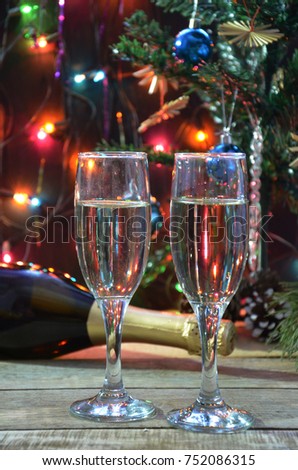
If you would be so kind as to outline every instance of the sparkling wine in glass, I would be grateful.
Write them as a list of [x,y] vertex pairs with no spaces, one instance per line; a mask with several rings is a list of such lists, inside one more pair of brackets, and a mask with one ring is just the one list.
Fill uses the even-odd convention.
[[148,166],[146,154],[139,152],[92,152],[79,154],[75,193],[76,245],[81,270],[88,287],[96,299],[104,320],[106,336],[106,369],[103,387],[95,397],[73,403],[70,408],[71,412],[77,416],[100,421],[130,421],[152,417],[155,413],[155,407],[149,402],[133,398],[128,394],[123,385],[121,370],[121,344],[123,319],[128,305],[142,278],[148,257],[150,241],[150,197],[148,177]]
[[238,288],[246,262],[248,241],[248,217],[246,160],[244,154],[185,154],[176,154],[172,185],[170,236],[173,259],[178,280],[197,317],[202,345],[202,376],[199,397],[191,406],[168,412],[167,419],[172,425],[193,431],[214,433],[233,432],[248,428],[253,422],[252,416],[245,411],[230,407],[223,401],[218,385],[218,378],[216,354],[218,327],[227,306]]

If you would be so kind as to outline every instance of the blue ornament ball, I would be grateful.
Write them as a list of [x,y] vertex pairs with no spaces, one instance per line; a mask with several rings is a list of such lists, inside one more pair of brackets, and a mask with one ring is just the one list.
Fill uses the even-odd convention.
[[238,146],[231,143],[220,143],[210,150],[211,153],[242,153],[242,151]]
[[208,33],[202,29],[197,29],[187,28],[178,33],[175,40],[173,48],[174,52],[174,56],[178,59],[184,62],[189,63],[193,65],[197,65],[203,61],[207,61],[210,57],[212,52],[212,48],[213,44]]
[[156,238],[157,235],[161,229],[163,225],[163,216],[161,210],[160,204],[155,198],[151,198],[151,204],[150,202],[151,208],[151,237],[152,239]]
[[[236,174],[236,162],[232,159],[229,160],[228,165],[222,160],[226,157],[225,156],[215,156],[208,159],[207,168],[207,172],[210,177],[214,179],[220,184],[227,185],[232,174]],[[223,133],[221,135],[221,139],[220,143],[208,151],[212,154],[227,154],[228,158],[228,154],[243,153],[241,149],[236,145],[232,143],[232,136],[228,130],[224,129]]]
[[215,181],[218,185],[222,185],[224,186],[228,185],[231,180],[233,176],[237,174],[237,164],[234,159],[230,159],[227,164],[226,158],[222,156],[215,156],[207,159],[207,174],[209,178]]

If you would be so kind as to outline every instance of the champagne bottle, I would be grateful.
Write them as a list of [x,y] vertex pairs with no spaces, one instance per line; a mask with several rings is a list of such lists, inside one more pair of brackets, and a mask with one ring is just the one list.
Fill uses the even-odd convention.
[[[85,287],[80,285],[68,274],[59,273],[50,268],[48,270],[36,265],[24,265],[20,263],[13,265],[0,264],[0,354],[10,357],[19,358],[50,358],[92,346],[105,344],[104,323],[99,309],[93,297]],[[198,354],[201,348],[196,317],[192,314],[181,314],[157,311],[129,306],[124,319],[123,334],[123,342],[129,342],[150,343],[184,348],[191,354]],[[223,320],[220,326],[218,342],[218,352],[223,355],[229,355],[234,348],[235,330],[234,324],[228,320]]]

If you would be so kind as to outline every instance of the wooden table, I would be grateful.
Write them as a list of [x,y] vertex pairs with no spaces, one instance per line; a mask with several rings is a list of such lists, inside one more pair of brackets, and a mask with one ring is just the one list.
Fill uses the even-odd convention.
[[248,409],[256,417],[253,429],[235,434],[221,435],[199,434],[169,427],[164,415],[168,410],[192,403],[197,396],[200,379],[200,358],[189,356],[187,352],[173,348],[134,344],[123,344],[123,372],[125,385],[134,396],[153,401],[159,410],[157,418],[126,424],[114,424],[104,425],[73,417],[67,410],[72,401],[94,395],[103,382],[105,347],[96,347],[55,360],[39,361],[2,360],[0,364],[1,388],[0,413],[0,449],[182,449],[187,450],[232,449],[298,449],[298,428],[297,375],[294,361],[279,359],[278,354],[251,348],[251,339],[236,349],[230,357],[219,357],[219,368],[220,386],[227,403]]

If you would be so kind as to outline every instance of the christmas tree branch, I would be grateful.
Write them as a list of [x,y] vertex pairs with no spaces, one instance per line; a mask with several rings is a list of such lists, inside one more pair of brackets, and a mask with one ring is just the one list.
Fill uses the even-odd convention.
[[[208,105],[216,123],[222,128],[222,106],[220,96],[222,87],[224,88],[226,111],[229,112],[234,91],[238,90],[233,122],[233,137],[237,140],[236,144],[248,155],[250,154],[250,143],[252,128],[248,113],[257,116],[264,134],[263,155],[263,175],[270,183],[268,187],[269,191],[273,190],[276,197],[286,197],[291,211],[298,212],[298,200],[297,170],[288,167],[294,157],[291,151],[291,133],[297,133],[298,65],[297,41],[298,13],[294,0],[250,1],[245,5],[243,1],[233,2],[225,0],[198,2],[201,27],[208,30],[214,43],[213,54],[207,63],[201,63],[196,66],[179,61],[173,54],[174,36],[169,29],[162,27],[157,21],[149,20],[144,12],[138,11],[125,20],[125,33],[113,47],[116,57],[130,61],[134,67],[149,67],[153,74],[165,81],[174,79],[178,85],[182,95],[196,94]],[[284,37],[278,41],[263,47],[252,47],[228,43],[228,38],[218,35],[220,24],[227,22],[241,21],[249,25],[253,20],[254,26],[265,25],[279,28]],[[193,9],[193,2],[188,0],[151,0],[167,12],[178,13],[189,19]]]
[[[283,290],[275,293],[270,304],[270,309],[274,310],[277,305],[279,306],[279,312],[285,315],[285,317],[274,330],[269,337],[269,342],[277,342],[277,346],[281,348],[284,356],[292,357],[298,353],[298,282],[284,283],[280,283]],[[298,366],[298,358],[297,360],[297,368]]]

